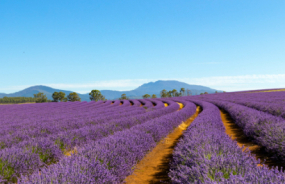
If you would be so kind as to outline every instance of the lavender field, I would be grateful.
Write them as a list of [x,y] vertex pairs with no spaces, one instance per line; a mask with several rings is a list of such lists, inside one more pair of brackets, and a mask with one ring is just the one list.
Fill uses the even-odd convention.
[[167,183],[230,183],[285,183],[285,175],[283,168],[272,165],[268,166],[265,160],[259,160],[249,150],[239,146],[237,140],[232,139],[227,132],[221,117],[221,110],[226,111],[233,121],[242,131],[244,136],[262,149],[273,160],[280,164],[285,161],[285,91],[267,92],[252,91],[251,92],[206,94],[202,95],[165,98],[87,102],[68,102],[13,105],[0,105],[0,182],[5,183],[55,184],[66,183],[129,183],[124,179],[133,174],[137,164],[157,146],[172,132],[196,113],[198,108],[202,108],[198,115],[184,131],[183,135],[173,147],[173,151],[167,172]]

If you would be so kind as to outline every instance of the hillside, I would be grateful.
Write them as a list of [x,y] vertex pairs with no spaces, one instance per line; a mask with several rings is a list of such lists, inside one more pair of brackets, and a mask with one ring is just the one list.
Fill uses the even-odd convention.
[[[203,92],[213,93],[218,90],[207,87],[198,85],[192,85],[182,82],[172,80],[166,81],[159,80],[159,81],[147,83],[142,85],[137,88],[133,90],[127,91],[100,90],[102,91],[100,92],[108,99],[115,99],[119,98],[122,94],[126,94],[128,97],[133,98],[142,98],[142,95],[147,94],[151,94],[149,95],[155,94],[159,97],[160,91],[164,89],[168,91],[173,89],[180,90],[180,88],[190,89],[193,95],[202,93]],[[28,97],[33,97],[33,94],[35,94],[39,92],[44,92],[50,100],[53,93],[53,92],[57,91],[61,91],[65,93],[67,95],[72,92],[67,90],[55,89],[50,87],[39,85],[37,86],[33,86],[18,92],[9,94],[0,93],[0,98],[3,98],[4,96],[11,97],[21,97],[19,96]],[[80,98],[81,96],[82,101],[89,101],[89,97],[88,93],[84,94],[79,94]]]

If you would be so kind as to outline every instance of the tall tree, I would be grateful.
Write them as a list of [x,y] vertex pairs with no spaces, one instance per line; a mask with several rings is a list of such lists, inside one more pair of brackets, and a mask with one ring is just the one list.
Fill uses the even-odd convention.
[[181,92],[177,93],[179,92],[175,92],[174,95],[176,97],[182,96],[182,93]]
[[157,97],[154,93],[151,98],[157,98]]
[[175,90],[174,88],[172,91],[172,97],[175,97],[177,92],[176,88]]
[[60,102],[67,101],[67,97],[66,99],[65,94],[64,92],[59,92],[58,94],[59,100]]
[[167,92],[164,88],[160,93],[161,98],[165,98],[168,97]]
[[36,103],[40,103],[47,102],[48,101],[46,95],[44,93],[40,92],[36,94],[34,94],[34,98],[36,99]]
[[89,97],[91,101],[93,101],[106,100],[104,96],[103,96],[99,90],[93,90],[89,93]]
[[55,92],[52,94],[53,102],[58,102],[59,100],[59,93],[57,92]]
[[125,95],[127,94],[122,94],[120,99],[119,97],[119,100],[128,100],[129,98]]
[[148,94],[143,95],[143,98],[146,99],[152,97]]
[[172,97],[172,91],[168,91],[167,93],[167,97]]
[[75,92],[70,93],[67,97],[67,100],[72,102],[77,101],[81,101],[81,99],[77,93]]
[[180,91],[180,92],[184,97],[185,95],[185,88],[181,88]]

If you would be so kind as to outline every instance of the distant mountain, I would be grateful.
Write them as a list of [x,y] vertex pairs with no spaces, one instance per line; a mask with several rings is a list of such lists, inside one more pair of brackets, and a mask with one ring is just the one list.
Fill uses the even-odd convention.
[[[73,91],[62,90],[60,89],[55,89],[50,87],[39,85],[38,86],[34,86],[30,87],[18,92],[9,94],[0,93],[0,98],[3,98],[4,96],[11,97],[33,97],[33,94],[36,94],[40,92],[44,93],[48,98],[48,99],[52,99],[52,95],[54,92],[58,92],[61,91],[65,93],[66,95],[66,96]],[[82,101],[89,101],[89,96],[85,94],[79,94],[79,97],[80,95]]]
[[[105,90],[101,90],[101,93],[108,99],[118,99],[122,94],[126,94],[128,97],[133,98],[141,98],[145,94],[151,94],[149,95],[156,94],[159,98],[160,91],[164,89],[168,91],[171,90],[176,89],[178,92],[181,88],[190,89],[193,95],[199,94],[203,92],[213,93],[216,91],[222,92],[219,90],[213,89],[208,87],[197,85],[190,85],[186,83],[172,80],[165,81],[159,80],[159,81],[147,83],[142,85],[139,87],[133,90],[129,91],[121,91]],[[18,92],[9,94],[0,93],[0,98],[3,98],[4,96],[11,97],[17,97],[21,96],[26,97],[33,97],[33,93],[34,94],[41,92],[45,93],[48,98],[52,100],[52,95],[55,91],[59,92],[60,91],[64,92],[67,95],[73,91],[71,91],[63,90],[51,88],[51,87],[44,86],[38,85],[40,86],[33,86]],[[89,95],[88,93],[86,94],[79,94],[80,97],[82,101],[89,101]]]

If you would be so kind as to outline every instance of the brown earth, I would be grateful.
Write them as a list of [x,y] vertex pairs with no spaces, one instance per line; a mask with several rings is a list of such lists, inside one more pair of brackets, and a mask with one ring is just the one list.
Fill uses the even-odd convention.
[[144,184],[148,183],[151,184],[162,183],[166,183],[170,181],[168,174],[169,168],[169,164],[172,158],[172,154],[175,147],[179,139],[187,128],[198,115],[201,111],[201,107],[197,107],[196,113],[180,125],[171,133],[164,139],[159,142],[156,147],[143,158],[134,168],[134,172],[125,179],[125,183],[130,184]]
[[[273,156],[273,155],[267,152],[266,152],[264,147],[258,145],[245,136],[242,129],[237,125],[235,124],[233,120],[227,112],[223,110],[220,110],[222,120],[224,125],[226,129],[226,132],[232,140],[236,140],[237,141],[237,145],[241,148],[243,146],[244,146],[243,151],[248,152],[250,151],[250,155],[251,153],[256,159],[260,159],[262,163],[266,165],[270,168],[278,166],[278,168],[283,167],[284,169],[285,164],[271,157]],[[258,164],[258,166],[262,166],[262,164]]]
[[178,103],[180,107],[179,110],[180,110],[185,106],[181,103],[176,102]]

